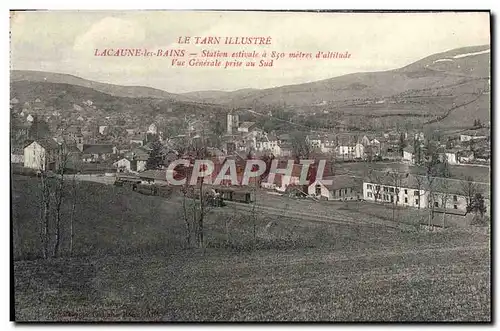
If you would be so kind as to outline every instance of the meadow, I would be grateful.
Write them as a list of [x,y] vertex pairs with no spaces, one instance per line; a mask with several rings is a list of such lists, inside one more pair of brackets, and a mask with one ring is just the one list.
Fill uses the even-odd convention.
[[[262,321],[490,321],[490,236],[451,230],[441,232],[405,231],[373,224],[342,224],[312,221],[260,214],[253,216],[228,207],[210,210],[205,218],[205,249],[184,247],[184,226],[179,197],[164,198],[140,195],[120,187],[80,181],[75,221],[75,243],[72,257],[67,252],[68,237],[63,237],[63,256],[47,260],[39,259],[37,178],[12,176],[12,226],[14,233],[15,312],[17,321]],[[68,200],[63,206],[63,219],[67,219],[70,206]]]

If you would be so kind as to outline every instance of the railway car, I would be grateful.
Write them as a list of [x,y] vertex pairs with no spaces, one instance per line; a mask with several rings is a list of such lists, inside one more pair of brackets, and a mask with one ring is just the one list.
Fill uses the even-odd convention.
[[217,193],[219,193],[223,199],[224,200],[239,202],[246,203],[251,203],[255,201],[255,196],[254,192],[246,190],[228,189],[216,189]]

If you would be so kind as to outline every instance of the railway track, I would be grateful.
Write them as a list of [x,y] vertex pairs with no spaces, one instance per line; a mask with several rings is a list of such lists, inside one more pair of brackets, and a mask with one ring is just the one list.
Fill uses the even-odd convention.
[[[396,229],[407,228],[412,227],[407,224],[376,219],[376,218],[365,219],[355,218],[349,215],[345,212],[333,209],[328,215],[323,211],[318,212],[306,211],[300,211],[293,208],[276,207],[260,205],[255,205],[255,212],[259,214],[264,214],[289,218],[317,223],[326,223],[347,225],[370,226],[378,225]],[[252,213],[254,206],[250,204],[245,204],[229,201],[225,201],[227,208],[231,208],[236,211]]]

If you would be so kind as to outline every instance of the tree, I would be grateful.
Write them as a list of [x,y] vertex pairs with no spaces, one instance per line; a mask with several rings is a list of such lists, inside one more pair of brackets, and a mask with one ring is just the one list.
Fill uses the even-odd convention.
[[478,189],[477,185],[475,184],[473,179],[472,176],[467,176],[466,179],[461,181],[461,193],[466,197],[467,209],[468,211],[471,206]]
[[44,168],[38,170],[40,181],[40,208],[39,227],[40,239],[42,250],[42,256],[45,260],[49,255],[48,249],[49,241],[49,221],[50,215],[51,193],[51,187],[48,175]]
[[[415,177],[418,193],[418,209],[420,209],[421,205],[422,202],[420,197],[423,196],[425,197],[425,189],[424,191],[426,181],[426,177],[416,175]],[[421,191],[424,190],[423,194],[421,194]]]
[[440,163],[439,156],[437,148],[432,141],[428,140],[425,149],[424,166],[426,173],[426,189],[428,196],[429,220],[429,225],[431,225],[431,222],[434,216],[434,205],[435,199],[434,195],[435,185],[435,179],[439,172],[438,168]]
[[399,194],[403,179],[407,178],[410,175],[407,173],[399,173],[395,171],[393,171],[388,174],[391,179],[393,186],[394,184],[395,191],[395,195],[393,206],[393,221],[395,221],[395,211],[397,207],[399,200]]
[[420,140],[416,139],[413,140],[413,144],[415,159],[415,163],[418,165],[420,165],[422,161],[422,149]]
[[381,186],[382,180],[382,174],[379,172],[371,170],[370,169],[367,176],[370,182],[374,184],[374,198],[375,202],[377,202],[380,196],[381,189],[382,185]]
[[159,140],[157,138],[152,142],[151,147],[151,151],[149,152],[149,156],[147,161],[146,162],[146,169],[148,170],[152,170],[159,169],[161,166],[163,161],[162,148],[163,147]]
[[399,149],[400,155],[401,156],[403,155],[403,151],[406,146],[407,148],[407,144],[406,140],[405,135],[403,132],[400,135],[399,145]]
[[70,237],[69,254],[71,257],[73,253],[74,237],[74,223],[76,207],[76,203],[78,200],[78,189],[79,189],[77,180],[76,179],[76,173],[72,175],[71,188],[71,194],[72,202],[71,206],[70,223]]
[[53,252],[53,257],[57,257],[60,253],[61,239],[61,208],[64,197],[65,197],[64,192],[65,189],[64,184],[64,177],[66,169],[68,164],[69,158],[69,153],[68,146],[64,142],[58,151],[59,155],[58,157],[59,159],[57,172],[58,176],[58,183],[57,188],[55,192],[55,236]]
[[487,210],[484,199],[483,195],[480,193],[475,193],[474,197],[470,206],[467,211],[471,211],[473,212],[477,215],[479,212],[481,219],[481,221],[484,217],[484,213],[485,214]]
[[449,199],[449,195],[450,185],[449,180],[445,179],[444,179],[440,181],[440,183],[441,199],[441,203],[443,211],[443,228],[445,228],[446,224],[446,216],[447,204]]
[[429,216],[428,221],[430,227],[433,217],[434,219],[435,198],[434,194],[435,190],[435,181],[436,177],[431,176],[427,173],[426,180],[426,190],[428,197],[428,202]]
[[292,153],[297,163],[299,163],[301,159],[309,159],[310,154],[311,152],[311,147],[309,144],[306,140],[306,134],[300,131],[296,131],[291,134]]

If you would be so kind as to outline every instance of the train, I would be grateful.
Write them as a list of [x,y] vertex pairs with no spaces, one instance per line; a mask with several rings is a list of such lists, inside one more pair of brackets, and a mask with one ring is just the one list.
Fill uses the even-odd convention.
[[[206,203],[213,206],[220,207],[225,206],[224,201],[230,201],[248,204],[255,202],[255,192],[237,187],[215,187],[207,185],[204,190],[205,200]],[[172,194],[173,188],[169,186],[150,184],[142,184],[142,182],[139,178],[130,176],[120,176],[115,179],[114,185],[129,188],[136,192],[146,195],[168,197]],[[195,199],[199,199],[199,188],[191,187],[187,192],[187,197]]]
[[154,185],[148,184],[142,184],[141,180],[134,177],[116,177],[114,184],[116,186],[126,187],[132,189],[132,191],[146,195],[158,196],[163,197],[169,197],[172,193],[172,188],[167,186]]
[[238,202],[247,203],[247,204],[255,202],[255,193],[249,190],[245,190],[228,188],[216,188],[215,191],[217,193],[221,196],[223,200]]

